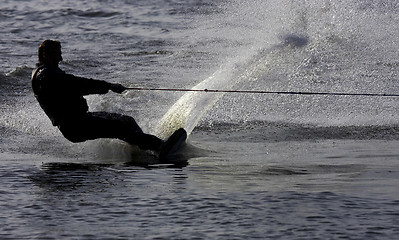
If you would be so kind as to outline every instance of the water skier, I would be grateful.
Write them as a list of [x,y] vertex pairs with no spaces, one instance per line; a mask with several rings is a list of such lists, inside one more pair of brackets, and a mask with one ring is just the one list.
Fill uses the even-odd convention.
[[39,47],[37,68],[32,74],[32,86],[34,94],[41,107],[50,119],[53,125],[59,129],[65,138],[74,143],[101,138],[114,138],[122,140],[130,144],[135,145],[144,150],[160,150],[163,141],[155,136],[143,132],[136,122],[134,118],[116,113],[102,112],[89,112],[89,108],[86,99],[82,96],[93,94],[105,94],[110,91],[117,93],[121,93],[127,89],[123,85],[111,83],[104,81],[78,77],[64,72],[58,66],[62,59],[61,45],[59,41],[49,40],[45,40]]

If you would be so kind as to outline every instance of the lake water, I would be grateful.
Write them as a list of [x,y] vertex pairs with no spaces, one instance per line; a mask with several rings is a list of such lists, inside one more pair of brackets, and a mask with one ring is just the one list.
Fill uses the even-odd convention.
[[177,127],[185,127],[189,132],[188,146],[175,160],[180,164],[159,164],[153,155],[119,141],[103,139],[76,144],[70,143],[54,128],[37,103],[30,88],[30,75],[35,66],[38,46],[44,39],[56,39],[62,42],[64,61],[59,65],[63,70],[76,75],[121,83],[129,87],[351,93],[398,94],[399,1],[371,0],[341,1],[295,1],[255,0],[247,1],[173,0],[125,1],[100,0],[80,1],[4,0],[0,7],[0,165],[0,238],[5,239],[395,239],[399,234],[399,108],[397,97],[225,93],[145,91],[128,91],[120,95],[112,93],[87,97],[91,111],[111,111],[133,116],[145,131],[164,137]]

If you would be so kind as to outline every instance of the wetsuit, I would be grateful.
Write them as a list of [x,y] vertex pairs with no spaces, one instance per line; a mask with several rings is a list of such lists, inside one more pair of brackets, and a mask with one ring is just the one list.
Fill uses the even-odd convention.
[[114,113],[100,112],[88,112],[89,108],[86,99],[82,96],[93,94],[106,94],[111,88],[112,84],[105,81],[90,79],[79,77],[66,73],[60,69],[46,65],[41,65],[32,73],[32,86],[35,96],[41,107],[50,119],[53,125],[58,127],[64,137],[73,142],[81,142],[101,138],[116,138],[138,146],[142,149],[158,150],[163,141],[153,135],[145,134],[132,117]]

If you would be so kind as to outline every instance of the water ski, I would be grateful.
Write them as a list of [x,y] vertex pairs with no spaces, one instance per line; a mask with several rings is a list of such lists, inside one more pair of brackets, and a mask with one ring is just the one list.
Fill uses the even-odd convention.
[[181,129],[176,130],[165,142],[161,147],[159,154],[159,158],[160,162],[164,162],[168,160],[181,149],[184,145],[186,141],[187,137],[187,133],[183,128],[179,128]]

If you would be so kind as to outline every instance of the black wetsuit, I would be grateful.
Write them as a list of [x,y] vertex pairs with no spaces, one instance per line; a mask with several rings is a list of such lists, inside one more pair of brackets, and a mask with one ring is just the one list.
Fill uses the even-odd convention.
[[32,73],[32,86],[35,96],[41,107],[50,119],[53,125],[58,127],[64,137],[73,142],[81,142],[101,138],[117,138],[134,145],[138,145],[142,149],[158,150],[163,141],[153,135],[145,134],[132,117],[114,113],[100,112],[88,112],[89,108],[86,99],[82,96],[93,94],[104,94],[108,92],[113,85],[105,81],[84,78],[65,73],[61,69],[52,67],[48,65],[41,65]]

